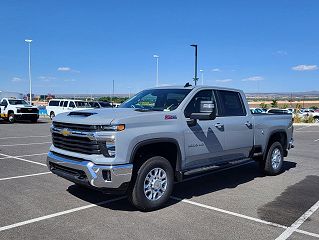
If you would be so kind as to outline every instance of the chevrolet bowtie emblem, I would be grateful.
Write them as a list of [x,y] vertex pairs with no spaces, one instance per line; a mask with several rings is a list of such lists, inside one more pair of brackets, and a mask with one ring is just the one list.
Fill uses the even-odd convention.
[[68,131],[69,130],[65,128],[60,131],[60,133],[64,136],[68,136],[72,134],[70,133],[72,132]]

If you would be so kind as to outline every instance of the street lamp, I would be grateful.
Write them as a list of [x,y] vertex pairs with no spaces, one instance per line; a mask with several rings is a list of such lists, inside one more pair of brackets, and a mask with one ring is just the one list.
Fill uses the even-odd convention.
[[195,72],[194,77],[195,87],[197,84],[198,79],[197,74],[197,49],[198,45],[196,44],[191,44],[193,45],[189,45],[195,48]]
[[203,86],[204,84],[204,70],[199,70],[201,73],[201,80]]
[[31,44],[32,40],[30,39],[25,39],[25,42],[29,43],[28,44],[28,63],[29,67],[28,65],[29,71],[29,95],[30,105],[32,105],[32,87],[31,72]]
[[159,85],[158,71],[159,63],[159,56],[157,55],[153,55],[154,58],[156,58],[156,87],[160,86]]

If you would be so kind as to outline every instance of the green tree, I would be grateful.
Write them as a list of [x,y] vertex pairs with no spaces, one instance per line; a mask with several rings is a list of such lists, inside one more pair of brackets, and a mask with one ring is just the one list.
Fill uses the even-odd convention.
[[309,108],[316,110],[319,108],[316,106],[312,106]]
[[278,101],[275,99],[273,99],[271,103],[271,107],[276,108],[278,107]]
[[268,105],[263,102],[261,103],[260,103],[259,107],[260,105],[260,109],[261,108],[267,109],[268,107]]

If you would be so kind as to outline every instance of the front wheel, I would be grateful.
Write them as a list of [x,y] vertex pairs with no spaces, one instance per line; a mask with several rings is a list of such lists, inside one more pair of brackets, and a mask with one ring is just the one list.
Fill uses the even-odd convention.
[[55,116],[55,113],[53,112],[54,111],[50,112],[50,117],[51,121]]
[[284,156],[283,153],[283,148],[280,142],[276,142],[272,143],[268,150],[266,158],[264,164],[264,170],[266,174],[271,175],[276,175],[280,173],[282,171],[283,167]]
[[14,123],[15,121],[15,117],[14,113],[9,113],[8,118],[8,122],[10,123]]
[[173,189],[174,179],[174,174],[173,169],[169,161],[164,158],[159,156],[155,156],[145,161],[138,170],[135,176],[135,180],[132,187],[129,198],[132,204],[139,209],[143,211],[149,211],[157,209],[164,205],[168,200],[171,194]]

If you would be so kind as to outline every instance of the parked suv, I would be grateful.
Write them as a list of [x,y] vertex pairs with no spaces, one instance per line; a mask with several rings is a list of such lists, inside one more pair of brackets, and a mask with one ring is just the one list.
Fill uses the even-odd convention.
[[49,114],[50,119],[53,119],[56,115],[64,112],[68,112],[76,110],[79,110],[92,109],[92,107],[88,102],[80,100],[57,99],[51,99],[53,100],[50,100],[47,107],[46,106],[47,112],[48,116]]
[[117,108],[95,109],[61,114],[55,117],[51,128],[53,143],[47,156],[47,165],[52,172],[79,185],[90,187],[110,193],[126,193],[133,205],[142,210],[152,210],[161,207],[169,198],[173,189],[174,181],[178,182],[192,175],[243,161],[253,159],[259,162],[262,169],[269,175],[277,175],[282,171],[285,157],[293,146],[293,128],[291,114],[262,114],[252,115],[243,92],[235,89],[201,86],[193,87],[185,84],[185,87],[167,87],[144,90],[125,102]]

